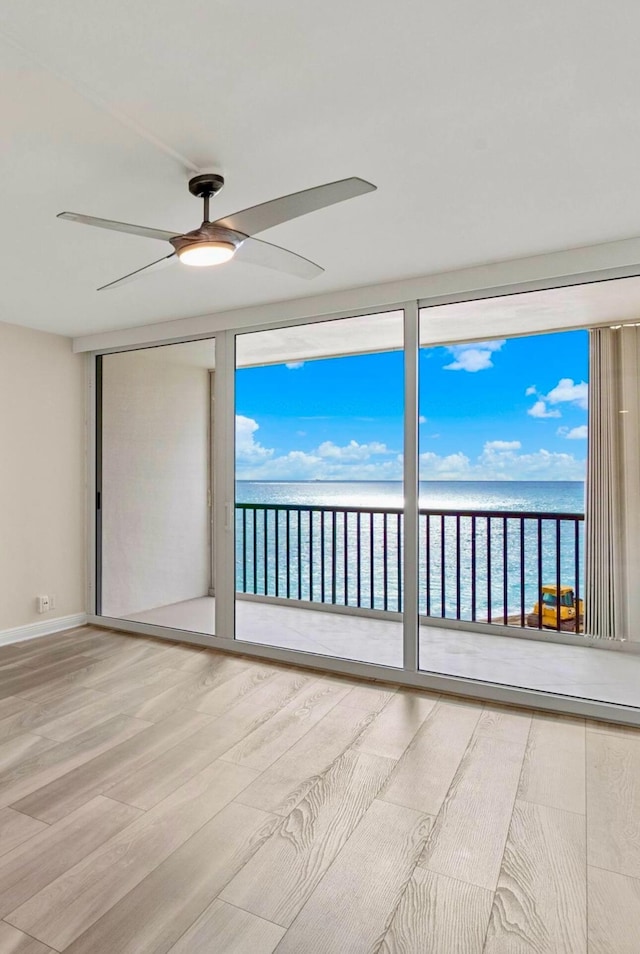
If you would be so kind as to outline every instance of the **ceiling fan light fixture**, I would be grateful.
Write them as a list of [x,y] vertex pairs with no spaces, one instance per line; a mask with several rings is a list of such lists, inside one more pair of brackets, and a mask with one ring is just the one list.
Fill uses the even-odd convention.
[[228,262],[233,256],[236,250],[236,246],[232,242],[216,241],[202,242],[187,245],[177,251],[181,262],[190,266],[203,267],[219,265]]

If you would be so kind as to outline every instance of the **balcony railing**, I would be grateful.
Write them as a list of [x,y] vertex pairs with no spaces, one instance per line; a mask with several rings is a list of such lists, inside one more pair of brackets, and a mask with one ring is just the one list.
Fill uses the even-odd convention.
[[[541,603],[543,586],[572,587],[577,607],[583,590],[583,559],[584,514],[472,510],[451,511],[419,509],[419,613],[434,618],[496,623],[526,627],[535,603]],[[401,508],[350,507],[240,503],[236,504],[236,590],[241,593],[363,609],[402,612],[402,590],[404,517]],[[555,628],[563,628],[558,614]],[[542,629],[541,617],[534,624]]]

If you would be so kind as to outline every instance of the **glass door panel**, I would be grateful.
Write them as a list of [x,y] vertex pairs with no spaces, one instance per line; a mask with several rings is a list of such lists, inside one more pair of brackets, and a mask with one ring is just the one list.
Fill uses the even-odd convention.
[[[420,383],[419,668],[426,671],[598,699],[607,691],[597,687],[597,661],[603,657],[579,645],[584,633],[585,486],[587,457],[589,354],[587,331],[576,331],[420,348]],[[421,341],[428,340],[430,308],[421,311]],[[586,677],[594,662],[593,677]]]
[[236,639],[397,667],[402,666],[403,572],[403,313],[393,312],[238,335],[236,339]]
[[214,633],[211,513],[211,380],[216,362],[213,339],[105,355],[98,359],[99,419],[100,430],[98,539],[99,615],[125,619],[207,634]]

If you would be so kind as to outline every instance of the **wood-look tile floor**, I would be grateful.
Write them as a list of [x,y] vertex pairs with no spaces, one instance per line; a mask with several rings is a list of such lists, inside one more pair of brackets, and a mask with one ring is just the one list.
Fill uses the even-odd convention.
[[85,627],[75,631],[0,649],[0,954],[231,954],[638,954],[640,950],[640,731],[340,678],[231,655]]

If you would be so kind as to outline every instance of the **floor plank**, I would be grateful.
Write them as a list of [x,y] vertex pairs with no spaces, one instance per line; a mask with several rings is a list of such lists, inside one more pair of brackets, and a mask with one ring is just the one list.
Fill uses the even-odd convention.
[[198,656],[205,651],[203,647],[198,647],[191,645],[177,643],[168,640],[164,642],[162,657],[162,661],[163,665],[176,669],[184,671],[189,671],[186,665],[192,661],[194,654]]
[[[166,692],[183,686],[189,679],[189,673],[168,668],[154,668],[149,671],[145,679],[132,680],[128,682],[120,681],[110,689],[108,694],[117,700],[121,710],[137,718],[141,718],[140,714],[143,710],[147,702],[151,703]],[[149,722],[162,721],[178,710],[174,708],[171,713],[156,719],[150,719]]]
[[68,692],[74,690],[93,691],[78,684],[78,671],[72,671],[45,682],[31,689],[20,692],[17,698],[28,704],[42,705],[50,701],[65,699]]
[[91,664],[79,677],[82,685],[92,688],[100,688],[100,684],[104,681],[107,687],[117,688],[130,677],[134,678],[140,674],[145,675],[159,669],[165,668],[161,661],[161,655],[164,651],[164,647],[150,641],[131,641],[124,645],[119,653],[100,660],[91,659]]
[[22,843],[48,827],[46,824],[29,816],[7,807],[0,810],[0,858]]
[[349,691],[347,687],[333,685],[316,679],[268,721],[249,734],[224,754],[224,759],[262,771],[270,766],[329,712]]
[[56,743],[52,740],[45,739],[35,734],[24,732],[0,743],[0,792],[4,783],[16,774],[21,774],[24,763],[40,757],[56,748]]
[[60,822],[48,827],[31,839],[0,858],[0,915],[11,923],[10,913],[106,841],[131,824],[141,813],[134,808],[99,796]]
[[89,928],[216,814],[255,777],[255,773],[243,767],[218,762],[202,773],[151,811],[146,813],[62,875],[5,917],[7,921],[55,948],[62,950]]
[[440,701],[433,709],[407,749],[381,796],[384,800],[432,815],[437,815],[479,719],[481,710],[477,707],[453,705]]
[[181,711],[162,723],[151,724],[123,716],[117,718],[139,723],[143,728],[132,737],[113,746],[89,761],[85,760],[77,767],[48,783],[31,790],[32,793],[13,804],[17,809],[49,823],[55,822],[92,798],[108,789],[139,767],[150,761],[158,754],[181,742],[211,720],[198,713]]
[[48,716],[36,706],[30,705],[0,721],[0,745],[13,739],[17,736],[29,733],[43,737],[44,733],[40,731],[40,727],[48,721]]
[[137,769],[127,774],[123,779],[107,789],[109,796],[144,810],[150,810],[216,760],[209,747],[179,743]]
[[585,747],[586,743],[585,720],[539,713],[534,716],[524,763],[519,794],[520,799],[551,807],[584,814],[586,810],[585,799]]
[[416,867],[394,915],[391,925],[379,950],[379,954],[460,954],[482,954],[493,898],[493,892]]
[[190,673],[195,673],[212,668],[216,668],[218,664],[227,660],[231,661],[233,658],[224,653],[222,653],[203,647],[199,647],[194,645],[186,646],[185,644],[184,648],[189,651],[175,668],[179,668]]
[[54,780],[61,780],[64,787],[69,773],[103,753],[136,736],[148,727],[148,723],[125,716],[116,716],[101,725],[91,728],[67,743],[56,743],[51,740],[41,739],[48,746],[15,764],[11,771],[3,771],[0,777],[0,807],[13,804],[44,786],[52,784]]
[[28,707],[29,703],[17,696],[9,696],[3,699],[0,699],[0,721],[11,715]]
[[353,687],[341,700],[341,704],[348,707],[362,708],[370,712],[373,707],[377,710],[383,709],[392,698],[397,690],[396,687],[386,686],[383,687],[373,684],[362,683]]
[[67,659],[20,674],[10,677],[3,678],[0,682],[0,699],[8,696],[12,696],[37,688],[58,676],[67,676],[76,672],[84,671],[95,661],[89,656],[78,656],[71,659]]
[[[376,800],[372,805],[335,861],[277,948],[277,954],[358,954],[376,951],[390,926],[396,908],[421,852],[431,821],[429,817],[402,806]],[[376,872],[374,877],[362,878],[363,871]]]
[[533,712],[523,709],[518,709],[501,706],[485,704],[474,734],[478,736],[487,736],[502,739],[509,742],[515,742],[525,745],[529,737],[532,722]]
[[49,711],[43,711],[35,730],[41,736],[62,742],[71,740],[82,733],[91,726],[97,726],[107,721],[115,715],[123,713],[117,701],[112,697],[103,694],[100,698],[95,699],[83,706],[75,708],[69,712],[52,716]]
[[517,790],[524,753],[524,745],[480,735],[473,739],[462,760],[428,838],[420,865],[433,871],[490,890],[495,890]]
[[118,694],[123,694],[133,691],[139,691],[148,686],[153,686],[160,675],[167,684],[177,685],[189,679],[189,674],[164,665],[157,655],[149,659],[144,659],[104,674],[98,674],[98,668],[114,661],[110,660],[95,664],[89,675],[82,675],[81,684],[105,692],[112,692]]
[[588,954],[637,954],[640,949],[640,881],[629,877],[589,866],[587,873],[588,889]]
[[587,816],[588,862],[593,866],[640,878],[640,734],[587,732],[587,800],[589,809]]
[[289,814],[317,782],[319,778],[344,751],[359,738],[364,729],[370,724],[375,715],[365,710],[335,706],[315,726],[256,779],[238,798],[242,803],[284,816]]
[[4,674],[13,666],[19,666],[25,669],[40,669],[44,666],[49,666],[66,659],[72,659],[78,656],[89,656],[93,659],[114,655],[116,651],[116,647],[112,645],[108,647],[97,645],[94,637],[86,636],[64,644],[52,645],[46,649],[40,646],[25,647],[10,659],[0,658],[0,668]]
[[[85,661],[72,664],[65,661],[55,665],[55,674],[51,671],[54,667],[47,667],[47,678],[36,681],[32,678],[32,685],[20,688],[19,695],[22,699],[39,704],[51,695],[57,695],[62,690],[73,688],[84,688],[95,689],[93,682],[105,677],[119,674],[124,679],[130,667],[147,658],[146,666],[150,681],[159,668],[153,664],[148,647],[124,646],[120,652],[102,659],[87,655],[82,657]],[[165,670],[172,674],[175,682],[176,671]]]
[[51,949],[42,944],[38,941],[26,935],[4,922],[0,921],[0,954],[55,954]]
[[76,679],[76,672],[69,675],[57,678],[40,686],[36,689],[21,693],[17,698],[25,705],[34,705],[47,712],[51,717],[69,712],[80,706],[104,697],[104,694],[96,690],[70,682]]
[[317,674],[287,669],[279,669],[262,665],[251,666],[209,692],[206,697],[196,701],[194,708],[198,711],[213,715],[222,716],[234,710],[242,711],[239,707],[245,705],[261,708],[270,713],[280,709],[292,702],[299,694],[317,680]]
[[410,743],[440,698],[437,694],[432,694],[408,690],[398,690],[362,734],[358,743],[360,750],[369,754],[399,760]]
[[[37,701],[25,703],[37,708],[42,714],[43,724],[49,720],[75,713],[79,709],[95,702],[103,701],[108,698],[105,694],[93,689],[80,686],[74,687],[65,687],[52,692],[45,687],[41,687],[41,694]],[[118,708],[114,713],[124,711]]]
[[281,820],[259,810],[232,802],[169,857],[89,929],[67,948],[65,954],[165,954],[212,902],[226,884],[270,835]]
[[515,807],[488,930],[485,948],[487,954],[586,954],[585,818],[581,815],[518,800]]
[[180,708],[196,709],[199,702],[206,699],[214,689],[248,669],[247,664],[240,660],[232,659],[219,661],[215,667],[210,667],[194,674],[185,669],[186,678],[176,685],[167,688],[150,698],[140,701],[136,697],[129,702],[126,711],[130,714],[154,722],[161,721]]
[[222,892],[221,899],[275,923],[288,927],[308,899],[387,779],[395,763],[391,760],[347,750],[299,803],[278,830]]
[[[311,688],[313,697],[317,691],[312,688],[317,679],[307,673],[281,672],[268,681],[264,681],[246,696],[217,718],[213,719],[190,738],[191,748],[204,747],[210,752],[213,758],[225,757],[232,748],[254,733],[263,731],[266,738],[272,737],[275,750],[272,754],[276,759],[278,746],[286,748],[269,727],[275,718],[282,729],[284,723],[280,717],[283,710],[295,709],[296,700],[300,700]],[[297,716],[289,711],[284,718],[295,731],[295,723],[303,723],[305,706],[301,706],[302,712]]]
[[286,929],[216,899],[203,913],[170,950],[169,954],[219,954],[273,954]]

